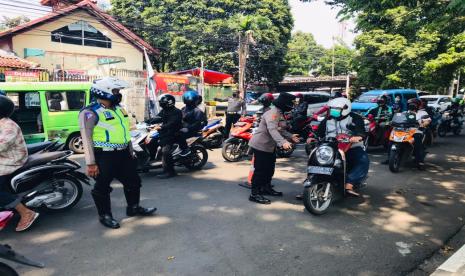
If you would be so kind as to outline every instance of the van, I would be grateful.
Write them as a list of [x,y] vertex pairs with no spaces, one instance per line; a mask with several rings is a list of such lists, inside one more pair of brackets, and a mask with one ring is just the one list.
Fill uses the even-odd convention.
[[80,110],[89,104],[91,83],[81,82],[6,82],[0,84],[0,89],[7,93],[5,94],[15,103],[15,111],[11,118],[21,127],[26,143],[33,143],[51,139],[57,139],[66,144],[67,148],[77,153],[83,153],[83,146],[79,126],[78,117]]
[[372,90],[364,93],[354,100],[352,104],[352,111],[360,114],[364,114],[370,109],[377,106],[377,100],[380,96],[385,95],[388,97],[388,105],[391,106],[395,101],[395,97],[400,97],[402,109],[403,111],[407,110],[407,100],[414,98],[418,98],[418,91],[413,89],[390,89],[388,90]]

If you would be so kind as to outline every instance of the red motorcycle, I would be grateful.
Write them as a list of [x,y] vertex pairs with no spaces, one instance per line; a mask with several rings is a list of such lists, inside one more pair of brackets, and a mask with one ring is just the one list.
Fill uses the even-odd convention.
[[[0,258],[3,259],[21,264],[39,268],[43,268],[44,266],[43,264],[32,261],[21,255],[17,253],[8,245],[0,245]],[[13,268],[8,265],[4,263],[0,262],[0,275],[5,276],[17,276],[19,275]],[[9,211],[2,211],[0,214],[0,230],[2,230],[8,223],[13,216],[13,212]]]
[[[389,139],[392,129],[387,119],[383,117],[381,118],[376,118],[371,114],[369,114],[366,120],[367,130],[368,134],[365,143],[366,146],[370,146],[374,147],[383,145],[383,147],[387,148],[389,144]],[[378,130],[383,127],[384,131],[382,133]]]
[[[251,150],[248,144],[254,133],[254,129],[258,127],[258,120],[254,117],[249,116],[240,118],[238,122],[235,124],[230,133],[231,137],[224,141],[222,149],[222,155],[225,160],[229,162],[237,162],[250,155],[251,154]],[[282,148],[277,147],[276,150],[277,157],[284,158],[290,157],[294,150],[293,146],[289,151]]]

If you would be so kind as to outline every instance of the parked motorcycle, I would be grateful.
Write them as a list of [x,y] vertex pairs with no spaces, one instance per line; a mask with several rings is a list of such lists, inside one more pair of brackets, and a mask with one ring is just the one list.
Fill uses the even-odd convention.
[[[382,117],[380,118],[376,118],[370,113],[367,117],[368,122],[367,137],[365,142],[366,146],[370,146],[374,147],[378,146],[382,146],[387,149],[389,144],[389,139],[392,128],[386,118]],[[383,128],[384,130],[381,134],[378,128]]]
[[390,140],[392,144],[390,149],[389,160],[389,168],[391,172],[395,173],[399,172],[401,167],[405,161],[412,157],[413,152],[414,148],[414,135],[419,127],[419,125],[416,119],[416,115],[411,113],[398,113],[394,115],[392,122],[393,129],[390,136]]
[[441,137],[445,137],[448,133],[452,132],[455,135],[460,135],[462,128],[463,124],[463,120],[461,115],[456,117],[456,118],[453,117],[450,112],[447,111],[443,113],[443,114],[441,122],[438,127],[438,135]]
[[[237,162],[250,155],[251,154],[251,150],[248,144],[253,135],[254,129],[258,127],[258,123],[254,117],[242,117],[234,126],[230,133],[231,137],[224,141],[222,149],[222,155],[225,160],[229,162]],[[282,158],[286,158],[291,156],[294,150],[294,146],[290,149],[286,150],[277,146],[276,151],[277,157]]]
[[335,199],[346,196],[345,186],[348,168],[347,167],[345,155],[351,146],[350,140],[350,136],[346,134],[339,134],[336,138],[332,137],[327,137],[318,142],[317,147],[313,150],[308,159],[307,178],[304,183],[304,189],[303,200],[306,210],[315,215],[322,215],[327,212]]
[[218,148],[222,145],[224,138],[224,127],[221,122],[222,122],[222,119],[213,119],[208,121],[207,125],[203,128],[201,132],[202,138],[202,144],[208,149]]
[[[0,259],[6,260],[33,267],[42,268],[45,266],[40,263],[31,260],[17,253],[8,245],[4,244],[5,245],[0,245]],[[5,276],[17,276],[19,275],[12,267],[5,263],[0,262],[0,275]],[[0,214],[0,230],[2,230],[8,223],[13,216],[13,212],[9,211],[2,211]]]
[[28,155],[31,155],[40,152],[48,152],[59,151],[63,151],[65,145],[57,140],[53,141],[47,141],[36,143],[28,144],[27,147]]
[[[144,123],[138,124],[137,129],[131,132],[131,139],[132,147],[136,156],[138,164],[138,170],[142,172],[147,172],[152,169],[162,168],[162,149],[158,142],[159,140],[159,132],[154,130],[149,130],[154,126],[148,126]],[[191,153],[185,157],[178,155],[181,151],[176,144],[172,154],[175,166],[182,166],[187,168],[190,170],[201,170],[208,160],[208,153],[202,142],[202,137],[193,137],[187,140]]]
[[76,205],[82,196],[83,190],[82,183],[90,185],[90,179],[84,174],[78,171],[81,167],[78,163],[67,158],[74,153],[71,151],[60,151],[58,152],[39,152],[30,156],[24,166],[11,175],[10,184],[10,192],[22,197],[22,203],[30,208],[41,208],[49,212],[67,210]]

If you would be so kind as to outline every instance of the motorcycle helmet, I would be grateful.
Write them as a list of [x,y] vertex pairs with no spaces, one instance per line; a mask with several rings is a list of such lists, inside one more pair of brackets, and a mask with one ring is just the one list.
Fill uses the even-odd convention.
[[330,116],[334,118],[338,118],[348,116],[351,111],[351,102],[347,99],[343,97],[333,99],[329,102],[328,106],[330,109]]
[[98,99],[109,100],[113,104],[118,104],[121,102],[122,96],[120,93],[113,94],[113,90],[120,90],[129,87],[129,84],[125,81],[116,78],[110,77],[104,77],[106,78],[99,79],[94,81],[91,87],[90,92],[92,96]]
[[182,97],[183,101],[186,106],[197,106],[199,101],[199,94],[195,91],[190,90],[185,92]]
[[377,99],[377,103],[379,106],[383,106],[386,105],[387,101],[387,96],[383,95]]
[[203,100],[203,98],[200,94],[197,102],[197,106],[201,104],[202,104]]
[[421,103],[419,99],[415,98],[411,98],[413,99],[409,99],[407,103],[408,103],[408,110],[411,111],[417,111],[420,107]]
[[277,107],[279,109],[284,112],[288,112],[292,110],[294,107],[294,101],[296,97],[293,95],[289,93],[280,93],[277,99],[273,100],[273,105]]
[[6,92],[2,90],[0,90],[0,95],[2,96],[6,96]]
[[173,96],[169,94],[162,94],[159,99],[159,103],[160,107],[164,109],[168,109],[174,107],[175,105],[175,100],[174,96]]
[[0,119],[4,118],[8,118],[13,114],[14,110],[14,105],[13,101],[9,98],[3,95],[0,95]]
[[429,105],[426,103],[428,103],[426,99],[425,98],[421,98],[420,101],[420,108],[425,108]]
[[265,107],[269,107],[272,103],[274,99],[274,96],[270,93],[264,93],[258,98],[258,102],[264,106]]

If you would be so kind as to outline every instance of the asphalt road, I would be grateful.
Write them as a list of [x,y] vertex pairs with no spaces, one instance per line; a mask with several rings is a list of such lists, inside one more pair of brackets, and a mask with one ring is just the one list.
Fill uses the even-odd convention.
[[367,187],[364,191],[364,199],[351,199],[335,204],[332,210],[323,217],[315,217],[304,210],[302,203],[294,199],[295,194],[301,192],[306,163],[304,153],[301,149],[291,159],[279,160],[274,181],[276,189],[284,192],[286,196],[277,199],[267,206],[250,203],[247,199],[249,191],[237,185],[245,180],[249,167],[249,162],[229,163],[223,162],[219,149],[212,152],[205,170],[191,174],[181,170],[181,176],[170,180],[159,180],[152,174],[143,174],[142,204],[159,207],[158,216],[140,219],[124,217],[125,203],[121,187],[116,183],[112,197],[114,216],[122,220],[122,229],[108,231],[98,223],[88,187],[80,203],[70,212],[50,215],[44,214],[33,228],[25,233],[14,233],[15,222],[1,233],[1,242],[11,244],[18,252],[46,264],[45,269],[33,269],[15,265],[23,275],[362,275],[403,275],[412,270],[435,251],[465,223],[465,159],[464,155],[465,141],[464,136],[443,138],[429,151],[427,172],[420,172],[413,168],[406,168],[399,174],[390,173],[387,167],[378,163],[384,159],[380,151],[370,151],[372,163]]

